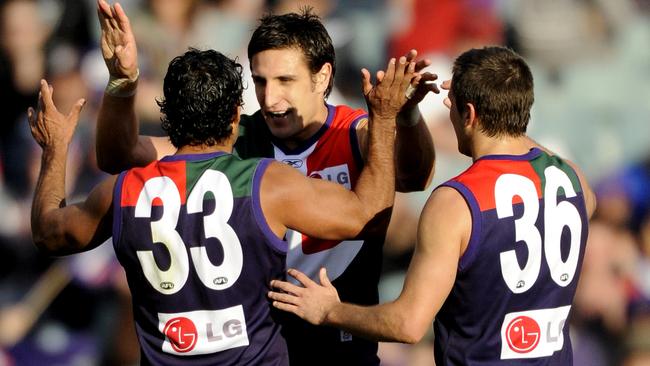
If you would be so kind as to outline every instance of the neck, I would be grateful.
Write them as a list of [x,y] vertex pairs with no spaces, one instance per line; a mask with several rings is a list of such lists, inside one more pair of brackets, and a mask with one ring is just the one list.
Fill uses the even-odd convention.
[[523,155],[529,152],[534,145],[531,144],[531,140],[524,135],[516,137],[509,136],[501,137],[490,137],[482,136],[473,142],[471,151],[473,162],[484,156],[489,155]]
[[221,152],[232,153],[233,148],[233,144],[218,144],[213,146],[199,145],[194,146],[190,145],[186,145],[181,147],[176,151],[175,155],[200,154],[210,153],[217,152]]

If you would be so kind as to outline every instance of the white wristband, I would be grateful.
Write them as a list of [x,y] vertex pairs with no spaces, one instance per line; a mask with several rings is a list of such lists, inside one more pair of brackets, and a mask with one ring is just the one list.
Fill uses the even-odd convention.
[[397,125],[404,127],[413,127],[417,125],[420,120],[421,115],[418,107],[416,106],[407,111],[400,111],[397,116]]
[[117,97],[130,97],[135,95],[137,87],[139,76],[139,69],[137,69],[135,77],[133,80],[129,78],[118,78],[111,76],[110,77],[107,85],[105,91],[106,94]]

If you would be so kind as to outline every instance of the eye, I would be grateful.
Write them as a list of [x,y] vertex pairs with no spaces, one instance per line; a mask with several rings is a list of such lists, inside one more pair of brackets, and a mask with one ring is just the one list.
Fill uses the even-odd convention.
[[257,86],[263,86],[266,84],[266,80],[265,79],[258,76],[254,76],[252,77],[254,85]]

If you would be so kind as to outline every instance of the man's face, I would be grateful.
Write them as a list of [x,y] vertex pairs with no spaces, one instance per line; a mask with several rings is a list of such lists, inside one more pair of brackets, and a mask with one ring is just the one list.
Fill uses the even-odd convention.
[[310,137],[311,132],[305,128],[312,122],[323,122],[327,115],[322,116],[324,108],[324,91],[320,84],[316,82],[308,67],[306,59],[300,50],[295,48],[275,49],[263,51],[254,55],[251,61],[251,69],[257,98],[266,122],[272,134],[281,139],[295,139],[302,140]]

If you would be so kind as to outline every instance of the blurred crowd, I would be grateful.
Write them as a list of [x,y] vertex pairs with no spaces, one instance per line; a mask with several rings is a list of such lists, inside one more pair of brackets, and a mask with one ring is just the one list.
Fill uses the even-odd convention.
[[[414,48],[433,62],[428,69],[444,80],[450,78],[452,59],[465,49],[491,44],[504,44],[524,55],[535,76],[535,100],[529,134],[539,142],[581,166],[597,191],[599,207],[592,221],[583,270],[571,317],[575,365],[650,365],[650,0],[305,0],[125,0],[120,2],[129,14],[138,45],[140,68],[137,105],[142,134],[161,135],[157,102],[162,93],[162,80],[169,61],[191,46],[202,49],[213,48],[239,60],[249,78],[246,45],[259,17],[266,12],[284,13],[311,5],[324,21],[336,48],[337,75],[330,103],[365,107],[360,90],[360,67],[377,70],[390,58]],[[27,107],[36,103],[40,78],[45,78],[55,87],[55,103],[66,113],[79,97],[87,99],[67,166],[67,201],[83,195],[105,175],[96,166],[94,144],[96,114],[108,76],[98,45],[99,25],[96,19],[94,0],[0,0],[0,99],[3,109],[0,125],[0,365],[137,365],[138,349],[133,328],[128,287],[110,244],[74,257],[50,258],[39,254],[31,241],[28,216],[41,151],[31,138],[26,117]],[[458,153],[442,95],[429,95],[419,106],[432,132],[436,147],[436,171],[433,184],[426,192],[398,194],[387,241],[381,288],[382,302],[398,295],[413,249],[418,215],[433,187],[468,168],[470,161]],[[380,344],[382,365],[432,365],[431,335],[418,345]],[[250,114],[258,108],[251,81],[247,81],[244,110]]]

